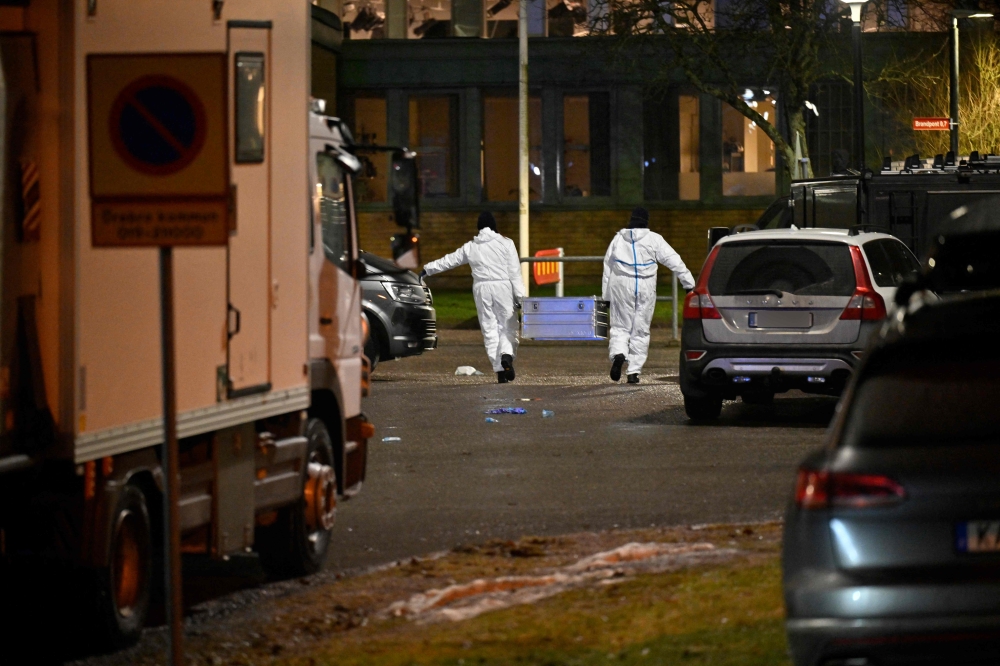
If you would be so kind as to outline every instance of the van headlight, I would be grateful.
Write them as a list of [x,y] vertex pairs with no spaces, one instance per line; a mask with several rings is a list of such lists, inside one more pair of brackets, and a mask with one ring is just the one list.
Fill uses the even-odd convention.
[[426,300],[426,295],[422,286],[402,283],[385,282],[383,285],[394,300],[401,302],[413,304],[425,304]]

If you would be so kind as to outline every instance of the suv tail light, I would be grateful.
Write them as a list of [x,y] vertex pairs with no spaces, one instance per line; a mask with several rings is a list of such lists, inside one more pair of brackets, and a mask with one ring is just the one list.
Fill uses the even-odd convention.
[[804,469],[799,469],[795,492],[795,502],[801,509],[819,509],[835,507],[864,508],[892,505],[902,501],[906,496],[905,490],[899,483],[884,475],[842,473]]
[[695,320],[704,319],[721,319],[721,316],[715,306],[710,296],[706,293],[699,293],[697,286],[693,291],[688,294],[685,299],[683,314],[684,319],[691,319]]
[[880,295],[874,290],[859,246],[850,246],[856,281],[856,289],[850,301],[840,317],[841,320],[880,320],[886,318],[886,309],[884,301]]
[[719,251],[720,246],[716,245],[709,254],[704,264],[695,288],[685,297],[683,315],[684,320],[721,319],[721,316],[715,306],[709,294],[707,284],[713,266]]

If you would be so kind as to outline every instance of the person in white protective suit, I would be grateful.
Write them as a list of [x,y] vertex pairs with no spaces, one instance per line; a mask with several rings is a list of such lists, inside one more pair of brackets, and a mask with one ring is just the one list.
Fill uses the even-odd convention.
[[473,277],[473,292],[486,350],[499,384],[515,380],[514,360],[518,344],[518,319],[515,310],[520,308],[524,294],[519,257],[513,241],[499,234],[494,216],[486,210],[479,215],[477,236],[454,252],[424,266],[421,277],[437,274],[469,263]]
[[658,264],[662,264],[675,273],[684,289],[689,290],[695,287],[694,278],[680,257],[660,235],[648,229],[649,214],[645,208],[637,207],[632,212],[628,227],[618,231],[605,254],[602,289],[603,299],[610,302],[609,358],[612,362],[610,377],[615,382],[620,381],[623,364],[628,363],[628,383],[637,384],[648,353],[650,338],[650,325],[656,302],[656,280]]

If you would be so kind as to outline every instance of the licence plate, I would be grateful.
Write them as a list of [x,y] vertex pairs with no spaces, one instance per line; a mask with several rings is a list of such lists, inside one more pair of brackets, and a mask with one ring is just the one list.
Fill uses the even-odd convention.
[[957,524],[956,537],[956,547],[959,552],[970,553],[981,553],[1000,552],[1000,521],[971,521]]
[[813,321],[813,312],[790,310],[789,311],[771,310],[773,311],[750,312],[748,318],[749,327],[754,328],[811,328]]

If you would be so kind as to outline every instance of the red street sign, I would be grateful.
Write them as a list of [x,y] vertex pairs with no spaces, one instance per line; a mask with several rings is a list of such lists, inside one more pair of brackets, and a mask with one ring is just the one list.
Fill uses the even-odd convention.
[[913,118],[912,125],[912,130],[923,131],[931,131],[950,130],[950,118],[932,118]]

